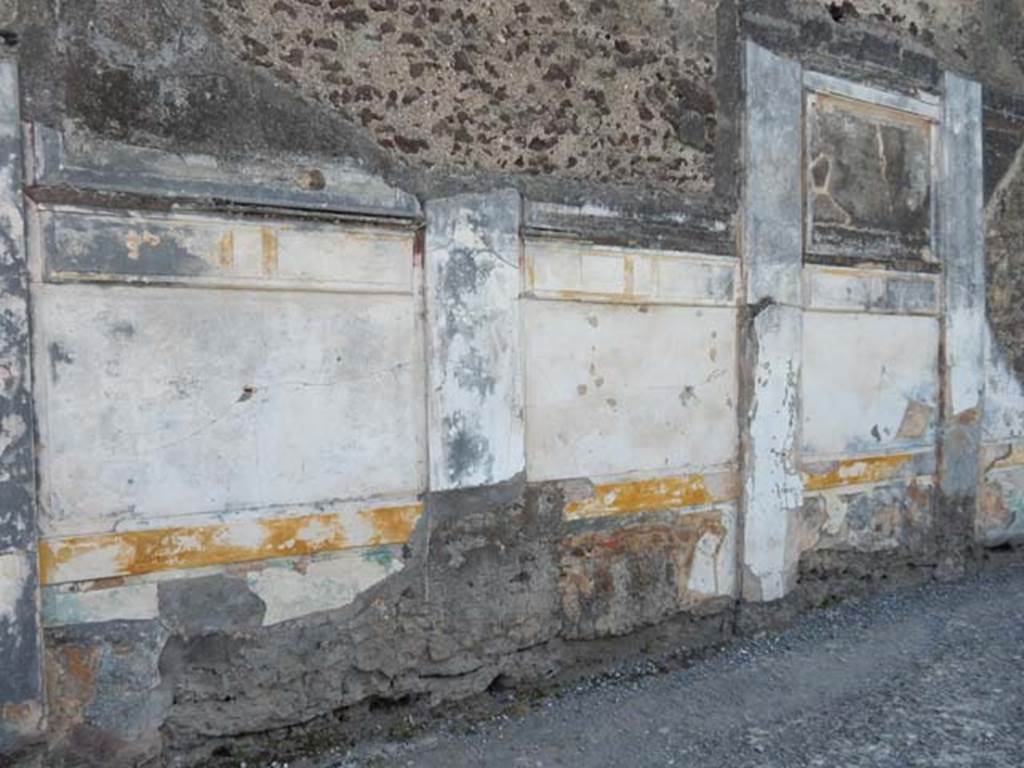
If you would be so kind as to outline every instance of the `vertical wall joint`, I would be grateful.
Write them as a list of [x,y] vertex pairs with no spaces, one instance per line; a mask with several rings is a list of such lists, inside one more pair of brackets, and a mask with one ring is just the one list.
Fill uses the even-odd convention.
[[428,441],[430,457],[430,490],[437,491],[484,486],[508,480],[523,472],[525,466],[523,384],[521,365],[519,308],[521,199],[516,191],[504,190],[486,194],[468,194],[429,202],[426,207],[425,281],[428,335]]
[[750,41],[745,46],[744,84],[745,88],[743,229],[742,236],[746,307],[741,340],[743,380],[741,434],[743,475],[742,578],[744,599],[765,602],[783,597],[795,583],[797,561],[795,521],[802,505],[802,484],[797,465],[802,334],[801,281],[802,255],[802,213],[801,154],[802,74],[800,64],[775,55]]
[[980,84],[947,72],[944,81],[944,96],[940,146],[941,158],[938,213],[938,249],[944,269],[943,382],[940,482],[940,511],[947,540],[939,546],[958,548],[971,538],[977,509],[984,386],[985,310],[985,265],[982,134],[982,96]]
[[22,189],[22,145],[18,106],[18,81],[16,61],[0,56],[0,755],[15,751],[20,744],[37,736],[42,728],[42,673],[36,545],[37,540],[28,301],[28,284],[25,249]]

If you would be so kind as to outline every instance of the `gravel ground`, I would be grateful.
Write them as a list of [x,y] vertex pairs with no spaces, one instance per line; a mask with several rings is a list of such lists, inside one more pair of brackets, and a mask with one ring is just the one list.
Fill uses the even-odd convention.
[[478,725],[469,731],[443,725],[404,743],[366,745],[317,765],[322,768],[387,765],[450,768],[461,766],[511,766],[515,768],[562,766],[727,766],[731,768],[801,766],[927,766],[937,768],[951,766],[1024,767],[1024,566],[989,571],[960,583],[927,585],[845,603],[803,617],[787,632],[744,640],[686,669],[664,674],[621,676],[592,681]]

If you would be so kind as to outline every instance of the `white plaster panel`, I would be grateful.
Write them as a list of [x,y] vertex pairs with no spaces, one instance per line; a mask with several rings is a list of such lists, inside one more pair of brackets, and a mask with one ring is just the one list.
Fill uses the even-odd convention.
[[736,593],[736,504],[726,504],[718,507],[725,532],[724,537],[714,533],[705,533],[697,543],[689,577],[688,588],[693,592],[709,596],[730,596]]
[[807,312],[803,321],[802,456],[839,457],[934,445],[938,395],[938,320],[927,317]]
[[737,456],[735,309],[655,306],[640,308],[620,305],[576,302],[525,301],[524,305],[526,334],[527,470],[530,480],[616,475],[635,471],[686,468],[702,469],[734,462]]
[[424,377],[417,307],[413,296],[303,294],[92,285],[40,285],[34,294],[43,525],[46,533],[74,534],[87,519],[104,518],[111,527],[133,527],[132,520],[419,491],[424,486]]

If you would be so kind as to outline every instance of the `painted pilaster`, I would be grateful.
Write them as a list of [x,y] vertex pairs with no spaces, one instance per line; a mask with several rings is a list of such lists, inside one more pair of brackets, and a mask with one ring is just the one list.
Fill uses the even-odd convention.
[[517,191],[504,190],[486,194],[468,194],[429,202],[426,207],[425,269],[429,380],[428,401],[430,472],[430,490],[441,491],[490,485],[513,478],[525,470],[522,365],[521,361],[519,308],[521,248],[520,232],[521,202]]
[[977,509],[984,386],[985,312],[985,265],[982,134],[982,91],[978,83],[947,73],[944,80],[944,96],[940,143],[938,249],[944,269],[943,376],[942,424],[940,448],[940,547],[949,552],[956,552],[970,541]]
[[783,597],[795,582],[797,559],[794,522],[802,503],[802,485],[797,465],[802,334],[801,284],[802,248],[801,138],[802,90],[800,64],[777,56],[749,41],[745,47],[745,98],[742,254],[746,289],[741,342],[741,437],[743,481],[742,594],[749,601],[771,601]]
[[0,57],[0,755],[8,753],[40,732],[43,714],[36,544],[37,544],[28,302],[28,283],[25,250],[22,192],[22,145],[19,119],[17,66],[15,60]]

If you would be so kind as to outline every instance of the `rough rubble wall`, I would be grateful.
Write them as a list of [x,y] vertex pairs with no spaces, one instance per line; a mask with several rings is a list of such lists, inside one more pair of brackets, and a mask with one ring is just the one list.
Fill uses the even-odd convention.
[[224,2],[218,0],[147,4],[143,9],[126,0],[88,0],[70,5],[43,0],[21,0],[20,40],[27,64],[26,113],[33,119],[122,140],[170,149],[229,155],[256,150],[314,151],[353,157],[415,190],[433,194],[493,186],[498,177],[547,199],[679,207],[681,191],[702,206],[713,187],[728,201],[735,186],[736,28],[731,3],[596,2],[494,3],[473,10],[453,2]]
[[245,4],[207,0],[210,24],[229,50],[251,66],[264,67],[312,99],[336,109],[349,120],[366,128],[381,146],[422,167],[466,171],[488,171],[559,175],[604,183],[652,185],[692,193],[709,192],[713,179],[711,155],[715,139],[715,3],[704,0],[686,3],[559,0],[536,2],[499,1],[471,7],[458,1],[354,0],[350,2],[303,2],[268,0]]

